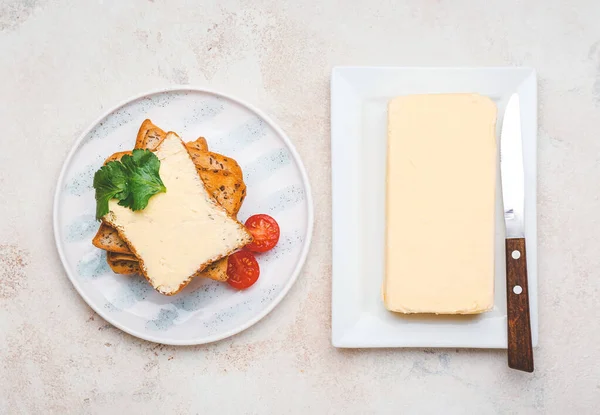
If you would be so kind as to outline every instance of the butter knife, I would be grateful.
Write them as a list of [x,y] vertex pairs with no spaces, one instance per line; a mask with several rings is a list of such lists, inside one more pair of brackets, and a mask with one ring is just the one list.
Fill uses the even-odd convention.
[[500,149],[500,161],[506,235],[505,247],[506,251],[507,322],[508,334],[508,367],[530,373],[534,371],[528,291],[526,245],[524,230],[524,177],[523,156],[519,95],[513,93],[506,108],[502,126]]

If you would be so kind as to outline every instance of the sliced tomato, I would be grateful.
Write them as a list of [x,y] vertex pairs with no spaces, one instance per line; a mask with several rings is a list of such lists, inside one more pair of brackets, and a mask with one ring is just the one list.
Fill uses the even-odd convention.
[[238,251],[228,257],[228,269],[227,267],[228,282],[231,286],[237,289],[244,289],[249,287],[256,282],[260,274],[260,270],[258,262],[252,253],[247,251]]
[[264,214],[256,214],[247,219],[245,226],[252,235],[254,239],[253,242],[246,246],[245,249],[254,252],[265,252],[271,250],[278,242],[280,235],[280,229],[278,223],[271,216]]

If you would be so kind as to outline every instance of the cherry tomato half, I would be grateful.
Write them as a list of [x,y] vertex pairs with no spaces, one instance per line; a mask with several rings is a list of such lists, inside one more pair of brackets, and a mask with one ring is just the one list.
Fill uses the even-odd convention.
[[247,251],[238,251],[228,257],[228,269],[227,267],[228,282],[231,286],[237,289],[244,289],[249,287],[256,282],[260,274],[260,270],[258,262],[252,253]]
[[254,252],[266,252],[273,248],[278,242],[280,235],[280,229],[278,223],[271,217],[265,214],[256,214],[247,219],[245,226],[252,235],[254,239],[253,242],[246,246],[245,249]]

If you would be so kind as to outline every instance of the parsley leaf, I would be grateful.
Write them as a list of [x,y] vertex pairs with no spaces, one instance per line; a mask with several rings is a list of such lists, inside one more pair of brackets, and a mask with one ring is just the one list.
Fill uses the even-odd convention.
[[132,154],[123,156],[121,161],[112,161],[103,166],[95,173],[93,185],[96,191],[96,218],[99,219],[109,212],[108,202],[112,199],[119,199],[119,205],[130,208],[135,211],[145,209],[151,196],[161,192],[167,192],[159,174],[160,161],[152,151],[136,149]]
[[137,149],[133,151],[132,156],[126,155],[122,157],[121,162],[124,165],[129,177],[129,187],[131,198],[126,198],[124,206],[129,207],[135,211],[144,209],[147,205],[150,197],[158,193],[167,191],[159,175],[160,161],[154,153],[148,150],[141,150]]
[[108,203],[111,198],[125,199],[129,194],[125,169],[121,163],[112,161],[108,163],[100,168],[94,175],[93,186],[96,190],[96,199],[97,203],[96,210],[96,218],[99,219],[109,212]]

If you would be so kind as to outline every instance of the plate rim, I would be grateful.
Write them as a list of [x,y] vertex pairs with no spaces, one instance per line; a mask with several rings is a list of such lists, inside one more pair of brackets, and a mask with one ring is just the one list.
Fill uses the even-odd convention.
[[[532,137],[534,149],[528,162],[533,165],[533,195],[529,198],[533,205],[531,209],[533,213],[532,233],[534,237],[527,245],[533,244],[534,257],[531,258],[532,262],[529,266],[535,270],[535,296],[533,300],[529,298],[532,315],[532,328],[533,346],[537,347],[539,340],[539,327],[538,284],[539,274],[537,246],[537,209],[535,205],[537,197],[535,190],[537,186],[537,112],[539,108],[538,96],[537,75],[535,68],[527,66],[417,66],[371,65],[340,65],[332,67],[330,80],[331,84],[330,94],[331,102],[331,129],[332,161],[342,156],[334,154],[335,141],[341,127],[335,123],[336,114],[340,111],[335,104],[343,99],[338,97],[348,94],[356,95],[358,101],[364,102],[372,86],[366,87],[356,80],[374,76],[377,72],[392,73],[423,73],[429,76],[442,74],[450,72],[455,73],[477,71],[488,75],[518,78],[518,82],[511,86],[511,90],[521,95],[526,89],[533,98],[534,109],[530,119],[528,131]],[[457,343],[439,342],[433,343],[418,339],[402,341],[389,340],[369,341],[354,337],[357,323],[363,318],[362,309],[358,304],[353,306],[359,318],[348,324],[340,317],[335,315],[349,311],[339,297],[344,296],[343,292],[336,292],[335,270],[332,274],[332,318],[331,343],[336,348],[415,348],[419,347],[505,349],[507,345],[500,345],[496,342],[467,342]],[[344,235],[336,237],[335,231],[340,225],[335,225],[335,196],[336,192],[332,189],[332,241],[344,239]],[[336,187],[334,167],[332,164],[332,187]],[[333,271],[336,267],[336,260],[333,256]],[[335,241],[331,252],[336,252]],[[526,127],[522,123],[523,135]],[[338,89],[337,94],[333,89]]]
[[[52,214],[54,241],[64,271],[77,292],[89,307],[106,321],[124,332],[141,339],[155,343],[168,345],[181,346],[201,345],[216,342],[238,334],[256,324],[265,317],[282,301],[297,280],[305,264],[311,246],[314,227],[314,204],[312,196],[312,190],[307,172],[299,154],[289,136],[265,113],[253,105],[237,97],[209,88],[189,85],[183,86],[177,85],[155,89],[131,96],[112,106],[89,124],[73,143],[62,165],[56,184],[53,201]],[[58,217],[59,201],[67,170],[75,154],[79,149],[86,136],[104,119],[114,112],[134,101],[163,93],[186,91],[209,94],[229,100],[244,107],[258,116],[268,124],[284,142],[299,170],[305,191],[305,200],[307,207],[307,236],[290,278],[279,294],[257,315],[242,324],[222,333],[215,334],[194,339],[180,340],[149,335],[139,331],[131,329],[115,320],[107,311],[103,310],[91,301],[67,266],[66,256],[59,238],[60,231]]]

